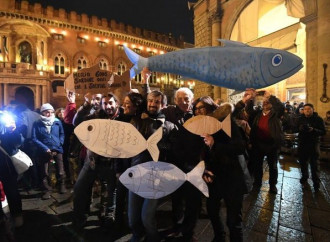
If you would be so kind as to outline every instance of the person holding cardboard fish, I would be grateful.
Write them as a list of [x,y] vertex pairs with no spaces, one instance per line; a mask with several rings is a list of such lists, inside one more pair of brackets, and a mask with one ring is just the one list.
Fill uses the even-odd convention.
[[[161,92],[156,90],[149,93],[147,97],[147,111],[139,117],[134,117],[131,122],[146,139],[147,139],[159,129],[162,129],[162,138],[158,145],[160,151],[159,160],[164,161],[172,161],[173,157],[171,153],[171,137],[175,131],[175,124],[165,121],[165,117],[161,110],[166,104],[166,96]],[[129,190],[128,201],[128,211],[129,225],[132,231],[132,237],[130,241],[140,241],[146,235],[146,241],[155,242],[160,241],[161,239],[157,229],[156,216],[156,212],[158,200],[154,199],[145,199],[134,193]],[[131,166],[147,162],[153,160],[149,152],[146,150],[141,153],[133,157],[132,158]]]
[[[204,180],[208,183],[209,193],[209,197],[207,200],[207,210],[214,232],[214,242],[222,241],[226,241],[224,225],[220,216],[220,206],[222,198],[226,204],[227,218],[227,223],[230,233],[230,241],[243,241],[242,214],[243,196],[251,189],[252,185],[251,179],[249,174],[244,156],[245,148],[245,144],[238,127],[232,118],[231,120],[231,138],[224,132],[220,131],[212,135],[204,134],[204,142],[209,148],[208,157],[210,158],[206,160],[206,169],[203,176]],[[232,104],[224,103],[216,111],[216,115],[219,120],[222,120],[233,112],[233,108]]]
[[[114,162],[111,158],[100,156],[89,150],[88,149],[84,165],[80,172],[74,188],[73,211],[73,227],[78,234],[79,235],[82,231],[87,219],[89,211],[89,206],[91,202],[92,188],[95,180],[99,178],[104,181],[103,183],[103,190],[107,190],[108,195],[110,196],[101,198],[101,204],[104,205],[104,209],[100,213],[100,217],[106,213],[106,209],[112,206],[113,201],[113,197],[112,195],[115,187],[116,181],[114,166]],[[84,116],[79,120],[92,120],[97,118],[100,119],[120,119],[121,115],[119,103],[118,99],[112,94],[110,93],[100,99],[100,109],[86,116]]]

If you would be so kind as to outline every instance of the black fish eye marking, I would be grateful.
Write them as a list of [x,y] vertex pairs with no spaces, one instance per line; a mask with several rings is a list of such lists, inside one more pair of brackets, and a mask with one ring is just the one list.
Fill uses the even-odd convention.
[[91,125],[90,124],[87,128],[88,131],[92,131],[93,130],[93,126]]
[[277,54],[273,56],[272,61],[272,65],[275,67],[279,66],[282,62],[282,56],[281,54]]
[[129,172],[128,175],[131,179],[133,177],[133,173],[131,172]]

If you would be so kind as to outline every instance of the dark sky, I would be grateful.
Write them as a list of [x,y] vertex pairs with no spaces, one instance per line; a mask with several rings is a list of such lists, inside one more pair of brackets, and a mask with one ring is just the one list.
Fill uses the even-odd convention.
[[172,33],[173,36],[178,37],[179,35],[183,35],[186,42],[192,43],[194,42],[193,29],[193,12],[188,10],[187,3],[188,0],[29,0],[30,3],[38,2],[45,6],[49,5],[54,7],[55,9],[62,8],[66,9],[68,11],[75,11],[78,13],[85,13],[89,15],[95,15],[101,18],[113,19],[133,26],[143,28],[161,33]]

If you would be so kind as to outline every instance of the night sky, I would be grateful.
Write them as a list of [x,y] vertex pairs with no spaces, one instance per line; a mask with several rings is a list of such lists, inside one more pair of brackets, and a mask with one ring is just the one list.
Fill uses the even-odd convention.
[[113,19],[117,21],[137,27],[144,28],[153,31],[166,34],[171,33],[176,37],[183,34],[185,42],[194,43],[193,24],[193,12],[188,10],[187,4],[188,0],[89,0],[29,0],[30,3],[38,2],[45,6],[49,5],[54,7],[55,9],[62,8],[68,11],[75,11],[78,13],[84,13],[97,16],[101,18]]

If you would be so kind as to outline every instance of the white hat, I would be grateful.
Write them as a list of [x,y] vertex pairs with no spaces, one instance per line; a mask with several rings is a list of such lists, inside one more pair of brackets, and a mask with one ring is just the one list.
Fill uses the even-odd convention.
[[52,105],[48,103],[46,103],[42,105],[40,109],[41,114],[43,111],[50,110],[54,111],[54,109]]

